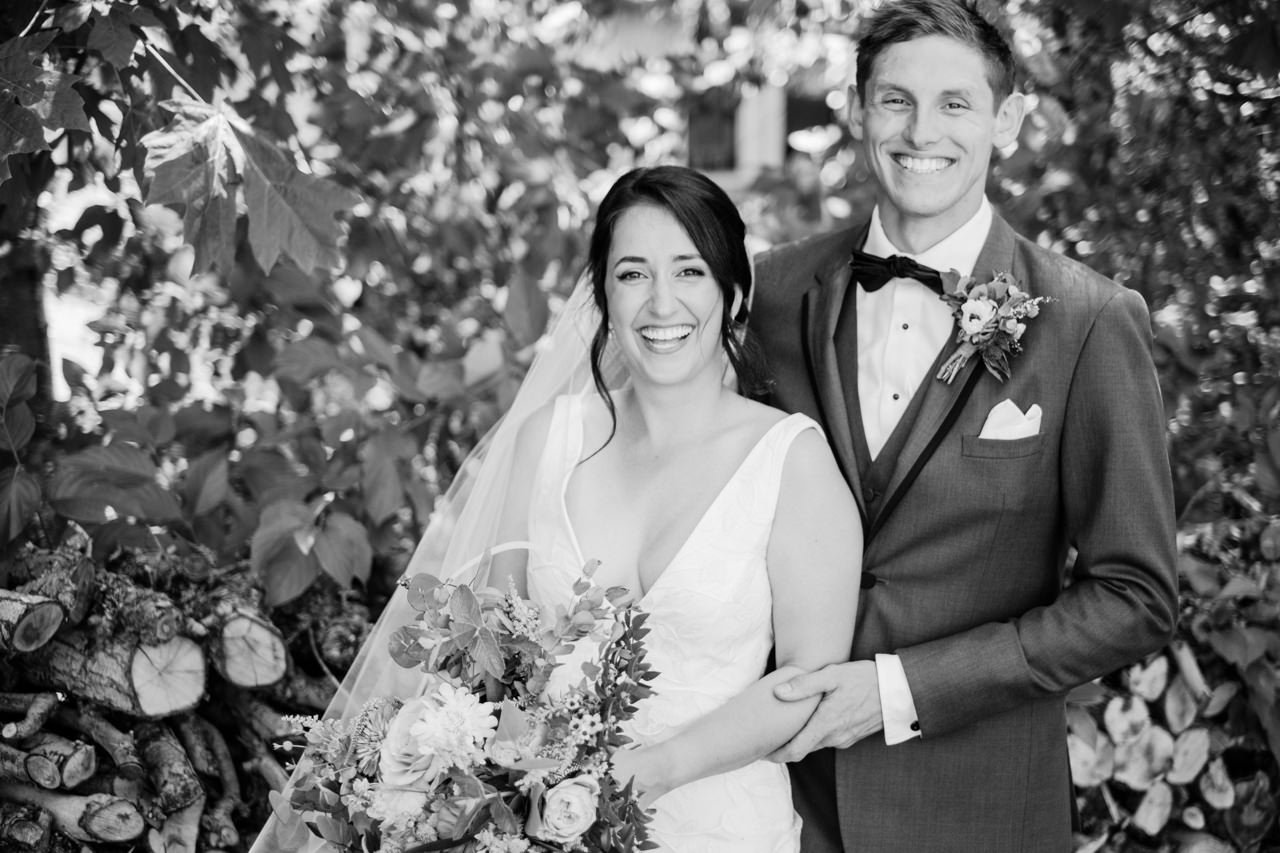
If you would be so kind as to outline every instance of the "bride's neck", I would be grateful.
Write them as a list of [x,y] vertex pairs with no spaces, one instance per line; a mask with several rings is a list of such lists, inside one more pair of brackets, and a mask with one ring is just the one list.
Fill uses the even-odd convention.
[[618,399],[618,430],[630,441],[648,446],[656,450],[686,441],[691,437],[707,434],[724,423],[723,408],[726,396],[734,393],[717,382],[713,385],[709,383],[692,383],[676,386],[627,386]]

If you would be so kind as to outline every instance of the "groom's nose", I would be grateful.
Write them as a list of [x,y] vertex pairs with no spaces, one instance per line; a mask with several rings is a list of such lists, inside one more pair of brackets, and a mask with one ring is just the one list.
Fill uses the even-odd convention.
[[926,148],[940,137],[938,117],[931,110],[918,108],[912,110],[905,129],[904,136],[911,145],[919,149]]

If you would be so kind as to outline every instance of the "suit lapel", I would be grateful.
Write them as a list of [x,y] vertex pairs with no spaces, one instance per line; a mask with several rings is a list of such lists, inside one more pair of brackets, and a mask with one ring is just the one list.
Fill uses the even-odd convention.
[[[983,373],[980,356],[974,355],[950,384],[929,375],[925,377],[924,400],[897,461],[886,492],[884,505],[874,521],[872,533],[880,528],[947,433]],[[1012,270],[1014,242],[1014,232],[998,214],[993,219],[989,234],[972,272],[976,277],[985,278],[998,270]],[[953,334],[943,348],[945,360],[957,349],[958,344]]]
[[[840,256],[816,275],[817,283],[804,296],[804,305],[806,329],[805,344],[830,444],[865,520],[866,514],[850,423],[850,418],[858,416],[856,412],[849,412],[846,405],[839,361],[836,351],[834,337],[841,306],[846,297],[853,298],[848,292],[851,286],[847,257]],[[856,370],[856,365],[845,365],[843,370]]]

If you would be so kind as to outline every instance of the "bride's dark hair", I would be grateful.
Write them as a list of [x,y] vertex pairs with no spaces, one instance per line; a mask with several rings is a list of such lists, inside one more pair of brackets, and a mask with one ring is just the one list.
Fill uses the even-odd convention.
[[[721,345],[736,376],[740,393],[748,396],[766,391],[762,362],[745,331],[752,284],[752,271],[745,244],[746,228],[735,204],[718,185],[695,169],[671,165],[634,169],[617,179],[599,206],[587,254],[594,303],[602,316],[591,342],[590,353],[594,383],[616,424],[616,412],[602,372],[602,362],[608,339],[606,284],[608,260],[615,223],[626,210],[639,205],[652,205],[668,211],[683,228],[708,266],[723,295]],[[742,295],[736,314],[731,315],[736,292]]]

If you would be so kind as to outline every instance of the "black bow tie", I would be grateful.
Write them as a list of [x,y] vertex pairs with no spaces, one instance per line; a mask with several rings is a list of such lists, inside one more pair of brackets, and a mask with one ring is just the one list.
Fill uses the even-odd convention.
[[883,258],[868,254],[860,250],[854,250],[850,262],[853,278],[869,293],[878,290],[891,278],[906,278],[913,279],[922,283],[939,294],[943,292],[942,276],[937,270],[924,266],[909,258],[899,255]]

